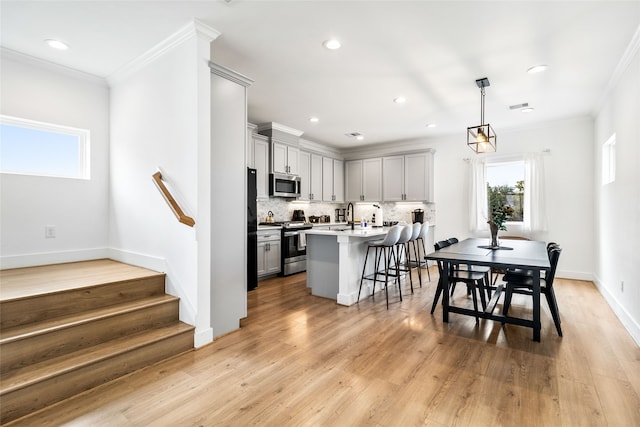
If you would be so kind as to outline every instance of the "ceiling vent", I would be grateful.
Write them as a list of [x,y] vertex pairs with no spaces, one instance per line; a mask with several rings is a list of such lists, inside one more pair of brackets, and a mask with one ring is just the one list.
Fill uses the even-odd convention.
[[527,103],[524,103],[520,104],[512,105],[508,108],[511,110],[521,109],[529,106],[529,104]]

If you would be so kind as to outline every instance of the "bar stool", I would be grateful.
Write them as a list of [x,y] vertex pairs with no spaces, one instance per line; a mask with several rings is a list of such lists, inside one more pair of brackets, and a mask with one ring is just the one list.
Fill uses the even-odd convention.
[[429,222],[423,222],[420,233],[417,240],[421,242],[423,251],[423,256],[418,256],[421,261],[421,268],[423,265],[426,269],[428,274],[428,280],[431,281],[429,268],[427,260],[424,258],[426,255],[426,244],[425,244],[429,230]]
[[[417,222],[412,225],[412,235],[410,239],[407,243],[408,247],[408,251],[409,257],[407,261],[411,269],[417,269],[418,272],[419,284],[422,289],[421,268],[422,264],[420,260],[418,241],[421,231],[422,227],[422,223]],[[414,260],[410,257],[411,253],[411,248],[413,248],[413,252],[415,256]]]
[[[414,292],[411,273],[410,257],[407,248],[413,234],[413,226],[409,224],[403,226],[400,236],[395,246],[396,254],[396,265],[393,269],[393,275],[399,278],[401,273],[407,273],[409,276],[412,294]],[[404,253],[406,262],[403,265],[401,262],[402,254]]]
[[[357,301],[359,304],[359,299],[361,292],[363,280],[373,280],[372,298],[375,294],[375,286],[377,281],[384,282],[386,298],[387,310],[389,305],[387,284],[390,276],[389,272],[391,265],[391,255],[395,257],[394,248],[400,237],[403,227],[396,225],[390,228],[383,240],[370,242],[368,245],[361,277]],[[374,248],[374,258],[375,262],[374,269],[374,273],[368,276],[365,276],[366,267],[369,254],[370,248]],[[385,266],[384,271],[380,271],[380,262],[383,255],[384,255]],[[399,280],[398,278],[396,279],[400,295],[400,299],[402,302],[402,297]],[[378,278],[379,275],[385,275],[384,280]]]

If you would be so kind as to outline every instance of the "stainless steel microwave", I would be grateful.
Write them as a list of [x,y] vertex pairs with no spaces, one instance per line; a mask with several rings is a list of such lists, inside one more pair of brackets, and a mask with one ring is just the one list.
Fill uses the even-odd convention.
[[296,175],[292,175],[277,173],[273,173],[269,175],[269,196],[294,198],[299,197],[301,189],[300,182],[300,177]]

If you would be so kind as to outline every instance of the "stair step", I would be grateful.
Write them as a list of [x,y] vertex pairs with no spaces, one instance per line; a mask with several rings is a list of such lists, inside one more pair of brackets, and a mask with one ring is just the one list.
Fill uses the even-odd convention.
[[143,367],[183,352],[193,348],[193,333],[194,327],[180,322],[85,348],[68,354],[10,371],[4,374],[0,390],[0,398],[2,402],[2,423],[19,417]]
[[[90,272],[104,266],[102,264],[91,264],[92,268],[86,266],[81,269],[77,266],[70,280],[73,286],[62,283],[63,279],[57,277],[48,282],[44,282],[47,278],[37,276],[29,281],[17,273],[23,269],[3,270],[0,276],[2,293],[0,300],[0,328],[4,329],[60,317],[90,309],[109,306],[165,293],[165,274],[121,264],[124,271],[111,278],[105,278],[105,273],[98,274]],[[108,271],[116,271],[112,261],[106,265]],[[37,288],[41,288],[43,292],[39,294],[33,294]],[[97,282],[101,276],[104,283]],[[23,284],[27,289],[21,290]],[[38,267],[23,270],[29,271]]]
[[104,307],[49,320],[45,322],[26,324],[0,331],[0,348],[2,352],[2,372],[35,363],[47,358],[55,357],[122,336],[136,333],[147,328],[162,326],[178,319],[179,299],[170,295],[161,295],[112,306]]

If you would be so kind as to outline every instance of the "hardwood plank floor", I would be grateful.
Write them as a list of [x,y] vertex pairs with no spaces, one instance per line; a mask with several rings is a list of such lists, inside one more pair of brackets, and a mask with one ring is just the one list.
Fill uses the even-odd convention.
[[[386,310],[383,294],[347,308],[308,293],[304,274],[267,280],[248,295],[249,313],[240,330],[227,335],[202,348],[121,378],[23,419],[13,425],[126,426],[211,426],[215,425],[306,426],[446,426],[453,425],[476,426],[640,426],[640,351],[591,282],[558,279],[555,284],[565,337],[558,337],[547,307],[543,301],[541,343],[534,343],[530,329],[484,321],[477,326],[474,319],[452,313],[449,324],[443,323],[439,308],[432,317],[429,313],[438,273],[432,268],[431,281],[411,294],[407,283],[403,288],[404,301],[400,302],[395,291],[390,289],[390,308]],[[511,313],[526,312],[531,305],[526,297],[515,294]],[[472,304],[460,286],[455,295],[456,305]]]

